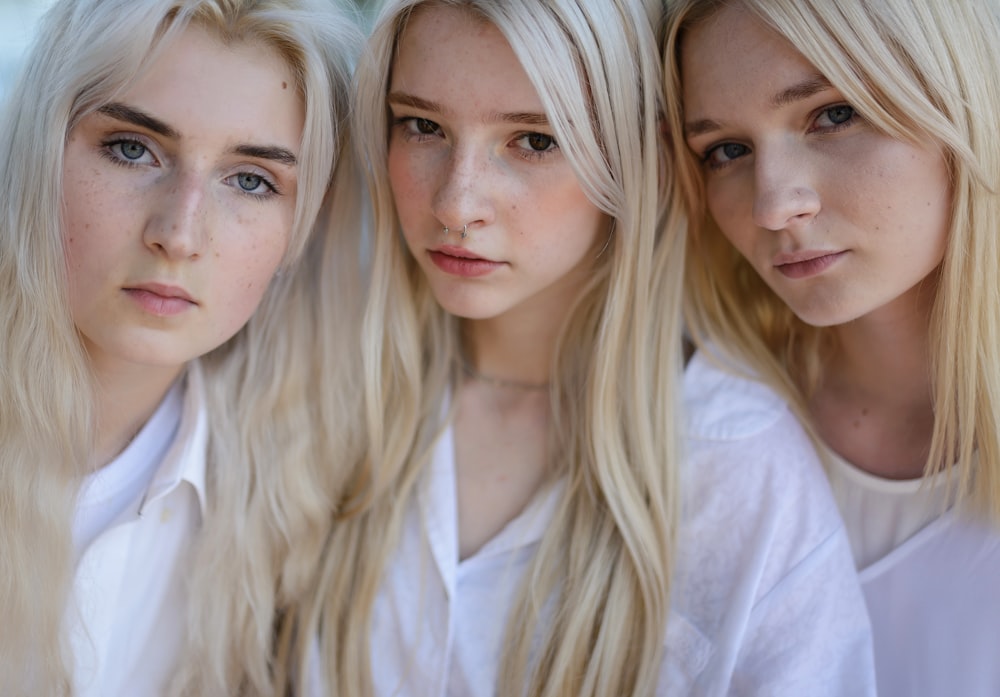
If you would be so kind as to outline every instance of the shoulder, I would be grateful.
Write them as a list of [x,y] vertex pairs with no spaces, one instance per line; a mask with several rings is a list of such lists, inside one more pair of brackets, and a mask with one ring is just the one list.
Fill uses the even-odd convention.
[[[686,371],[684,383],[685,437],[685,461],[683,466],[684,500],[694,518],[721,525],[739,524],[740,520],[755,520],[757,530],[765,520],[780,534],[785,524],[793,520],[815,527],[816,540],[824,538],[841,525],[821,462],[813,443],[802,425],[782,397],[767,385],[748,376],[739,376],[737,367],[730,373],[696,353]],[[714,521],[713,510],[721,517]]]
[[683,381],[683,406],[685,417],[685,432],[687,437],[702,440],[731,441],[750,437],[771,429],[789,413],[788,405],[774,390],[764,383],[753,378],[749,370],[739,365],[733,365],[727,370],[700,351],[692,358],[685,371]]
[[[870,635],[864,605],[842,523],[815,447],[802,426],[781,396],[762,382],[723,370],[696,355],[685,373],[684,403],[687,422],[682,471],[682,507],[672,607],[712,645],[711,657],[699,678],[722,691],[742,680],[776,687],[768,693],[789,694],[811,675],[829,677],[832,688],[823,694],[870,694]],[[856,664],[855,678],[848,680],[838,674],[849,664]]]

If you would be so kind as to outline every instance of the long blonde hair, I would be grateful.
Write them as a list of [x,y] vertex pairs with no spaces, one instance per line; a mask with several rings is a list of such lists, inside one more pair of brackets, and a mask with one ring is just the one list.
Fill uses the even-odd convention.
[[[563,328],[553,365],[552,470],[566,481],[565,493],[529,568],[509,623],[499,674],[501,695],[653,695],[660,668],[666,623],[676,516],[677,436],[675,398],[680,367],[679,297],[683,239],[671,224],[657,241],[661,191],[668,183],[658,139],[660,76],[654,32],[658,4],[629,0],[432,0],[431,4],[461,7],[496,26],[513,48],[539,94],[558,141],[589,198],[613,220],[612,235]],[[355,130],[373,198],[372,284],[363,328],[365,446],[352,466],[365,484],[332,527],[313,598],[294,615],[297,632],[291,659],[301,681],[311,640],[317,636],[330,694],[358,697],[371,694],[370,614],[388,559],[397,545],[404,511],[441,432],[446,397],[459,380],[460,320],[442,311],[402,240],[387,174],[387,88],[397,43],[411,13],[424,4],[421,0],[399,0],[383,10],[356,75]],[[551,622],[540,622],[540,606],[552,602]],[[657,263],[672,272],[658,278]]]
[[[295,218],[283,274],[272,285],[249,325],[206,359],[212,427],[210,463],[219,467],[272,457],[276,445],[262,442],[273,420],[282,435],[285,416],[274,417],[265,410],[290,399],[282,378],[283,361],[295,356],[289,345],[296,338],[281,332],[291,303],[301,303],[301,283],[292,272],[306,245],[317,248],[330,244],[323,236],[309,240],[343,140],[338,119],[347,116],[351,50],[358,43],[350,22],[318,0],[61,0],[45,16],[0,125],[0,177],[5,192],[0,202],[0,285],[5,293],[0,318],[0,524],[5,534],[0,551],[0,682],[6,695],[62,695],[70,692],[67,649],[59,633],[72,581],[71,514],[92,441],[92,377],[68,308],[60,211],[62,166],[65,138],[76,123],[139,80],[161,49],[191,22],[203,26],[225,41],[256,41],[274,48],[293,69],[305,114]],[[230,600],[233,588],[227,588],[215,598]],[[213,490],[223,485],[209,473]],[[281,456],[267,462],[280,467]]]
[[[895,138],[917,144],[938,143],[948,160],[953,188],[949,236],[928,331],[931,339],[935,425],[925,472],[930,475],[957,457],[957,487],[973,509],[1000,523],[1000,294],[997,290],[996,269],[1000,263],[1000,143],[995,126],[1000,100],[995,76],[1000,73],[1000,7],[992,0],[737,0],[742,5],[794,45],[874,127]],[[832,336],[830,329],[812,327],[797,319],[720,233],[706,211],[698,165],[684,143],[679,59],[686,30],[711,15],[728,0],[677,0],[671,3],[663,47],[673,156],[680,183],[678,205],[688,208],[696,230],[688,246],[685,313],[694,340],[736,356],[787,394],[808,427],[807,399],[820,380]],[[978,450],[978,467],[973,471],[973,452]]]

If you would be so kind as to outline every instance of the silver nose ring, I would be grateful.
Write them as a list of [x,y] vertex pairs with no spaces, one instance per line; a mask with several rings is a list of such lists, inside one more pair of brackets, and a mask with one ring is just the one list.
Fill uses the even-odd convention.
[[[468,224],[464,224],[462,229],[460,233],[460,238],[465,240],[468,236],[467,232]],[[446,238],[450,232],[450,228],[448,226],[444,226],[443,230],[443,234]]]

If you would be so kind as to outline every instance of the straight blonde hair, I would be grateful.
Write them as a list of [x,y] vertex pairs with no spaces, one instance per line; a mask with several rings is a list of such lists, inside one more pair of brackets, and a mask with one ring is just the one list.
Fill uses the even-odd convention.
[[[1000,260],[1000,142],[995,126],[1000,107],[1000,7],[992,0],[734,0],[794,45],[875,128],[896,139],[922,145],[937,143],[948,158],[952,187],[950,230],[928,332],[931,339],[935,424],[925,473],[930,476],[956,461],[953,484],[968,508],[1000,524],[1000,304],[996,272]],[[707,213],[698,165],[684,144],[680,52],[687,30],[710,16],[730,0],[676,0],[670,4],[663,48],[672,154],[680,182],[676,204],[689,210],[694,228],[687,255],[685,317],[694,340],[737,359],[784,392],[813,433],[806,403],[822,376],[824,358],[831,346],[832,330],[810,326],[797,319],[726,240]]]
[[[298,190],[291,242],[283,264],[285,271],[272,285],[248,326],[206,358],[210,421],[209,486],[215,496],[223,487],[250,488],[250,463],[278,467],[298,451],[284,452],[286,430],[302,421],[295,399],[302,380],[284,383],[286,362],[300,357],[290,325],[303,325],[303,283],[315,282],[312,294],[325,288],[311,273],[299,279],[293,272],[306,247],[317,251],[333,244],[332,235],[310,236],[344,139],[339,120],[348,114],[348,85],[356,37],[351,20],[319,0],[60,0],[46,15],[0,124],[0,178],[5,194],[0,201],[0,283],[5,299],[0,310],[0,522],[5,534],[0,552],[0,684],[7,695],[69,695],[71,687],[67,647],[60,631],[72,581],[71,516],[92,443],[93,386],[89,366],[68,309],[61,219],[62,165],[66,136],[81,118],[109,102],[141,77],[164,46],[193,22],[228,42],[257,42],[276,50],[291,66],[305,108]],[[244,596],[205,578],[206,570],[198,570],[196,586],[212,596],[196,597],[198,607],[240,602]],[[206,635],[218,631],[203,624],[215,616],[193,614]],[[204,660],[216,660],[221,648]]]
[[653,695],[659,674],[664,644],[677,514],[678,433],[676,400],[680,370],[680,292],[683,239],[674,223],[660,227],[662,192],[670,185],[658,140],[661,80],[654,33],[659,7],[636,0],[398,0],[384,9],[357,70],[354,126],[373,199],[372,284],[363,322],[364,445],[351,466],[362,485],[332,525],[313,596],[286,617],[285,631],[294,633],[288,660],[300,686],[317,636],[327,694],[360,697],[372,694],[371,612],[388,560],[397,546],[404,513],[444,427],[447,397],[460,380],[461,320],[443,312],[402,240],[386,169],[388,123],[386,97],[397,44],[411,14],[430,4],[459,7],[496,26],[510,44],[540,96],[558,142],[590,200],[613,220],[612,234],[565,323],[552,365],[552,475],[566,480],[565,491],[528,571],[508,623],[497,694],[542,696]]

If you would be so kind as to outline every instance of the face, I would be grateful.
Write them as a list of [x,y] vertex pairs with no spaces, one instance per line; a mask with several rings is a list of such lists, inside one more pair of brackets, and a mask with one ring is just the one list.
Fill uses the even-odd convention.
[[174,368],[219,346],[239,330],[255,310],[287,248],[294,214],[297,182],[296,165],[303,122],[303,108],[288,67],[278,54],[263,46],[237,43],[226,47],[201,28],[190,27],[160,54],[147,73],[112,103],[82,118],[68,135],[63,170],[64,203],[63,212],[72,317],[94,363],[110,365],[137,364]]
[[701,163],[709,211],[726,237],[801,320],[816,326],[832,326],[913,306],[920,283],[937,268],[943,256],[949,224],[950,190],[946,162],[939,149],[908,144],[877,132],[792,45],[739,7],[729,5],[688,33],[682,46],[682,75],[686,141]]
[[433,6],[419,9],[409,21],[399,41],[388,98],[392,121],[388,161],[389,177],[406,244],[423,271],[438,302],[450,313],[470,319],[488,319],[523,310],[542,314],[544,321],[557,321],[584,282],[610,231],[606,218],[586,196],[556,140],[539,98],[511,47],[496,28],[460,8]]

